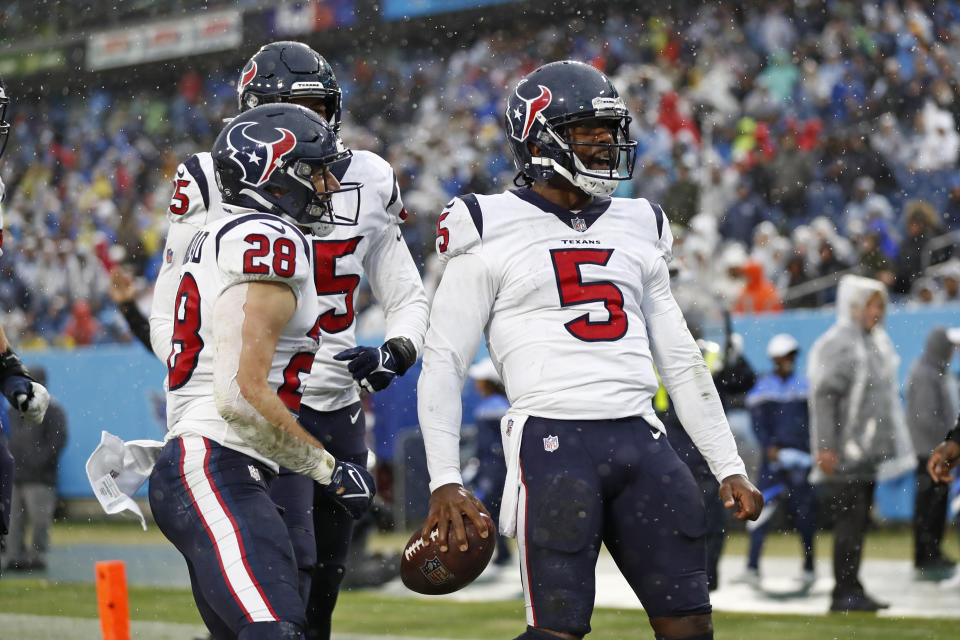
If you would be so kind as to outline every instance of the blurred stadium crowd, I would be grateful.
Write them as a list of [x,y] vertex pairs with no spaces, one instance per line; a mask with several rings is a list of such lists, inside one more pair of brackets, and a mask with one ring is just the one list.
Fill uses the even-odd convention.
[[[960,3],[952,1],[866,3],[808,0],[800,2],[707,2],[694,9],[615,10],[602,20],[542,21],[536,31],[480,24],[467,41],[441,38],[437,46],[373,43],[369,55],[309,43],[329,59],[344,90],[344,139],[348,146],[376,150],[394,165],[410,217],[404,234],[430,288],[437,276],[432,256],[436,214],[457,193],[506,189],[514,178],[501,124],[506,88],[543,61],[567,58],[586,60],[608,73],[628,101],[641,154],[635,176],[616,195],[648,198],[663,205],[675,228],[677,276],[707,287],[734,312],[766,312],[832,303],[838,274],[854,272],[884,280],[901,303],[928,304],[960,299],[960,259],[954,258],[955,232],[960,232],[960,176],[956,171],[960,142]],[[39,103],[17,102],[17,85],[11,82],[13,133],[0,173],[7,185],[0,304],[9,334],[21,336],[20,349],[129,341],[125,324],[109,300],[106,264],[123,262],[139,277],[143,307],[149,307],[150,284],[161,262],[172,175],[180,159],[210,146],[224,119],[235,113],[237,66],[210,73],[184,70],[176,87],[156,86],[141,77],[134,97],[107,87],[52,96]],[[238,56],[244,59],[263,43],[251,42]],[[358,306],[371,304],[369,295],[358,295]],[[376,332],[375,312],[365,328]]]

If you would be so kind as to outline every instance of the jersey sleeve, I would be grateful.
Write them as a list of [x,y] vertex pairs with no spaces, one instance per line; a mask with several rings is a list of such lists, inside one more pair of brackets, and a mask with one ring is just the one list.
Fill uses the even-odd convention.
[[482,243],[480,231],[482,224],[478,219],[481,215],[479,205],[473,208],[469,207],[465,199],[474,196],[456,197],[445,206],[438,219],[435,247],[440,260],[444,264],[452,258],[458,255],[473,253],[478,253]]
[[312,279],[309,244],[303,234],[292,225],[271,216],[271,220],[259,219],[248,220],[223,226],[204,250],[214,249],[216,253],[216,262],[225,288],[245,282],[282,282],[290,287],[299,300],[303,286]]
[[149,322],[150,322],[151,346],[154,353],[160,360],[165,362],[170,352],[173,327],[174,303],[180,280],[180,270],[183,262],[183,258],[192,239],[199,230],[192,224],[171,224],[168,231],[164,249],[164,257],[155,283]]
[[389,180],[386,184],[386,188],[383,193],[385,206],[384,207],[391,221],[401,224],[406,220],[407,214],[402,199],[397,178],[395,173],[391,167],[390,171]]
[[421,352],[428,321],[429,307],[420,274],[400,231],[395,225],[391,225],[372,240],[370,247],[364,258],[364,270],[370,283],[373,294],[382,306],[387,322],[385,338],[404,337],[412,342],[418,354]]
[[718,481],[735,474],[745,474],[745,466],[738,454],[735,441],[723,409],[711,372],[687,327],[679,307],[670,291],[669,276],[665,260],[658,258],[651,273],[644,278],[644,297],[641,305],[649,337],[652,354],[663,383],[669,394],[681,424],[704,457]]
[[173,189],[167,212],[168,219],[172,225],[185,223],[193,226],[197,229],[202,228],[208,221],[208,211],[210,204],[210,188],[217,188],[209,178],[204,165],[212,176],[212,164],[209,158],[202,158],[199,154],[192,156],[178,166],[177,171],[173,178]]
[[655,245],[660,255],[669,263],[672,259],[673,234],[667,216],[663,209],[659,204],[647,201],[653,212],[654,219],[657,229],[657,238]]
[[485,263],[479,255],[461,255],[447,265],[433,300],[424,347],[422,369],[417,388],[418,416],[426,452],[431,492],[446,483],[462,483],[460,471],[459,444],[462,410],[461,393],[468,369],[476,354],[497,293],[496,283]]

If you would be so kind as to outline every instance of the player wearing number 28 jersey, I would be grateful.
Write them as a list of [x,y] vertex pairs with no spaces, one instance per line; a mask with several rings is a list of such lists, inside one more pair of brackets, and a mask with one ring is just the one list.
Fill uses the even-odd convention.
[[337,459],[296,420],[304,383],[309,375],[320,339],[319,314],[310,244],[303,231],[321,232],[335,220],[352,193],[356,210],[359,185],[340,183],[330,168],[351,155],[339,145],[333,130],[321,116],[299,105],[279,104],[254,108],[228,123],[214,144],[212,155],[224,216],[197,231],[183,255],[179,284],[173,300],[173,326],[168,364],[168,436],[150,478],[150,504],[159,528],[186,558],[197,606],[213,637],[243,640],[302,640],[306,616],[292,540],[269,491],[282,466],[317,484],[343,510],[356,518],[366,510],[374,494],[373,479],[363,466]]
[[603,542],[646,609],[658,638],[713,638],[705,569],[705,516],[697,484],[667,441],[651,406],[661,375],[685,427],[724,485],[729,507],[739,503],[738,517],[757,517],[761,496],[748,482],[711,375],[671,293],[667,265],[671,257],[672,235],[662,208],[645,200],[609,197],[620,181],[631,177],[636,143],[629,140],[627,110],[608,78],[589,65],[568,61],[546,64],[524,78],[507,100],[506,129],[524,186],[496,195],[463,195],[450,202],[439,217],[436,249],[446,268],[434,298],[418,390],[418,411],[428,457],[432,505],[423,532],[438,524],[442,541],[449,525],[462,534],[461,511],[474,518],[483,507],[461,486],[458,441],[461,420],[460,387],[484,331],[490,355],[502,377],[511,407],[500,423],[508,469],[500,516],[501,534],[518,536],[528,627],[521,640],[580,638],[590,631],[596,558]]
[[[369,391],[381,390],[416,361],[427,325],[427,303],[419,273],[399,228],[407,216],[391,165],[375,153],[357,150],[330,169],[341,183],[361,183],[359,208],[355,216],[350,206],[337,207],[338,222],[308,236],[316,295],[321,306],[319,327],[324,337],[303,391],[300,416],[301,424],[339,459],[364,464],[367,459],[365,416],[359,400],[358,383]],[[300,571],[301,591],[309,598],[307,635],[312,640],[329,639],[331,616],[343,576],[353,520],[307,479],[284,472],[272,486],[273,498],[281,507],[293,540]],[[240,112],[268,103],[296,103],[324,116],[338,133],[341,119],[341,90],[327,61],[303,43],[282,41],[267,44],[251,57],[237,78],[238,99]],[[210,153],[197,153],[178,167],[168,214],[170,224],[165,247],[165,261],[156,281],[150,324],[154,352],[165,361],[170,351],[173,302],[179,283],[179,265],[195,232],[224,215]],[[386,316],[385,344],[380,347],[357,347],[354,296],[364,275]],[[349,200],[349,196],[335,196],[334,200]]]

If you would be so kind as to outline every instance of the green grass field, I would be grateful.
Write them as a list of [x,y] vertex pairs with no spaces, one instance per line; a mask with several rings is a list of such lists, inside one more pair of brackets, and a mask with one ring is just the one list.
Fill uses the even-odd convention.
[[[514,638],[524,627],[523,602],[461,603],[423,599],[384,598],[373,591],[354,591],[341,596],[335,616],[334,628],[341,633],[452,640],[481,640]],[[889,618],[865,614],[807,616],[718,613],[714,614],[717,639],[831,640],[858,639],[870,640],[951,639],[958,637],[957,620]],[[0,621],[4,614],[25,614],[94,620],[97,616],[96,594],[93,584],[63,584],[6,576],[0,582]],[[162,589],[131,586],[129,592],[132,620],[199,625],[200,620],[188,589]],[[58,524],[53,534],[53,544],[92,542],[137,545],[163,542],[155,528],[144,534],[137,525],[114,523]],[[644,614],[635,610],[599,609],[594,614],[591,640],[620,640],[628,638],[653,638]],[[911,550],[909,533],[902,530],[872,532],[865,557],[907,559]],[[772,535],[765,553],[776,555],[797,556],[799,547],[795,536]],[[396,534],[378,537],[374,545],[383,548],[399,548],[407,535]],[[728,541],[727,552],[740,556],[746,549],[745,536],[736,534]],[[829,536],[820,536],[819,555],[830,555]],[[946,549],[956,549],[955,536],[946,541]],[[0,637],[8,637],[0,627]]]
[[[471,640],[507,639],[516,636],[523,628],[523,602],[475,603],[432,602],[424,599],[385,599],[372,592],[348,592],[341,596],[335,616],[335,630],[345,633]],[[862,639],[867,640],[952,639],[957,637],[956,620],[899,619],[881,618],[867,614],[843,616],[801,616],[716,613],[715,621],[717,640],[749,640],[764,639],[789,640]],[[93,585],[64,585],[32,580],[4,580],[0,581],[0,612],[76,618],[95,618],[97,614],[95,591]],[[155,589],[130,587],[131,618],[136,621],[158,621],[199,625],[200,621],[188,590]],[[615,640],[652,637],[644,613],[633,610],[598,609],[594,614],[592,640]]]

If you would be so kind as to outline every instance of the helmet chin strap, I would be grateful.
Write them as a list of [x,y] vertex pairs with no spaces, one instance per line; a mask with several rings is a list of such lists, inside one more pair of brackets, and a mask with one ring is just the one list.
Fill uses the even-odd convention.
[[592,196],[603,197],[610,196],[617,188],[619,181],[589,176],[578,171],[584,167],[575,156],[578,173],[574,176],[565,168],[551,159],[543,157],[533,157],[532,162],[543,167],[548,167],[565,179],[573,186]]

